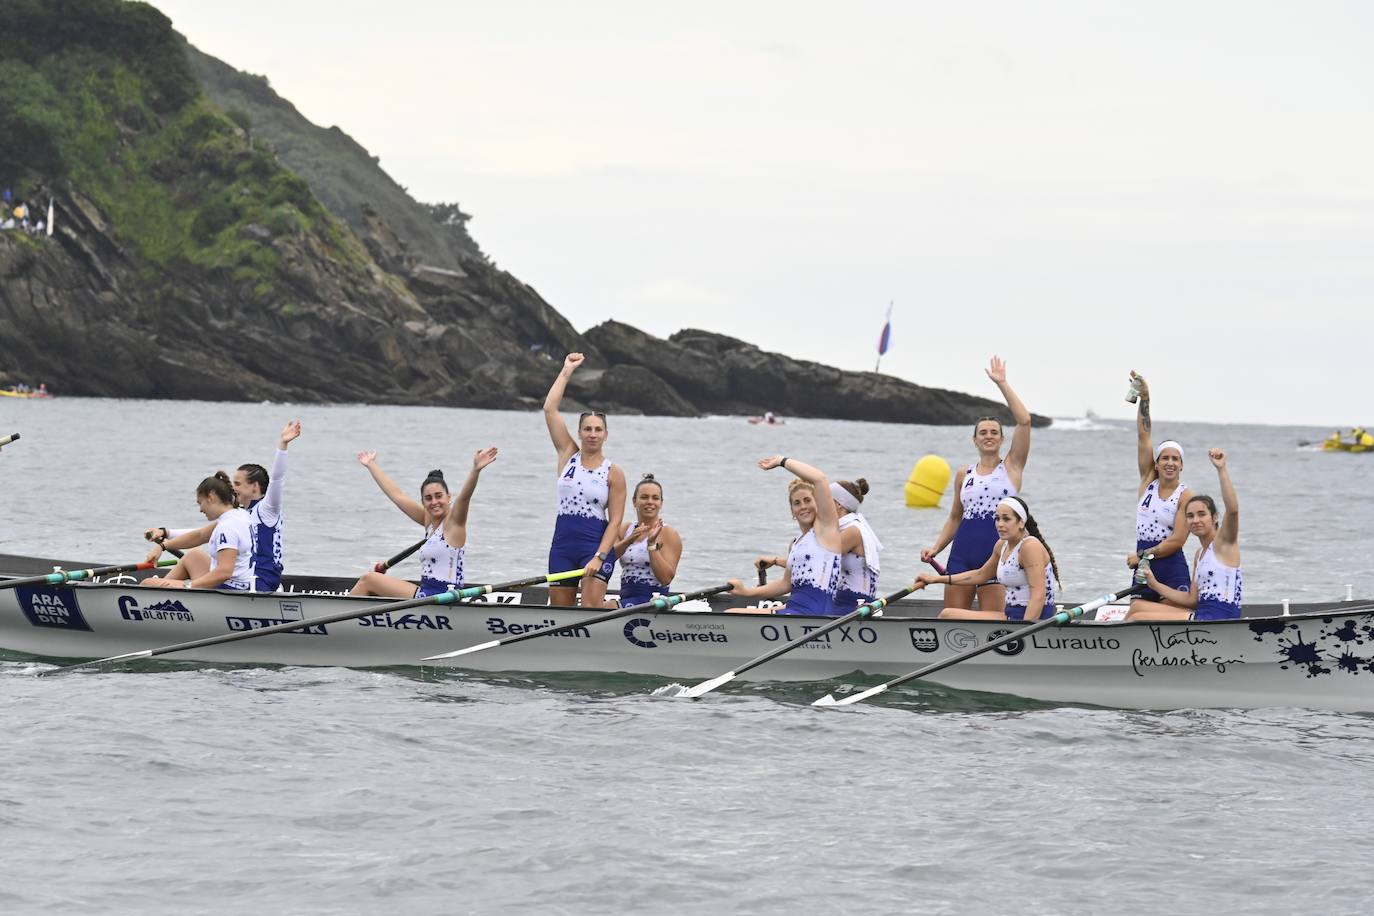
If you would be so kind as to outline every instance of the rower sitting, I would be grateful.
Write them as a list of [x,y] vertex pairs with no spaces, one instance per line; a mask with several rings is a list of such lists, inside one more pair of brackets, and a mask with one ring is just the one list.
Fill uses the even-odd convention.
[[1009,496],[999,501],[993,517],[999,539],[990,556],[979,569],[944,575],[922,572],[916,579],[917,589],[933,584],[975,587],[994,579],[1006,588],[1005,610],[974,610],[957,607],[945,607],[938,616],[943,619],[978,620],[1023,620],[1042,619],[1054,615],[1055,584],[1059,578],[1056,561],[1024,499],[1018,496]]
[[610,555],[603,563],[601,579],[609,580],[617,561],[621,571],[618,601],[606,600],[606,607],[628,607],[649,602],[657,595],[667,594],[678,567],[682,551],[682,540],[675,528],[664,523],[661,514],[663,499],[662,487],[652,474],[645,474],[633,491],[632,504],[636,512],[636,520],[624,525],[621,538],[614,542]]
[[[252,542],[249,513],[234,506],[234,492],[227,473],[221,471],[203,480],[196,490],[198,508],[214,525],[206,551],[190,550],[165,577],[155,577],[144,580],[142,585],[169,588],[208,588],[229,591],[250,591],[252,587]],[[209,565],[202,565],[207,558]]]
[[[814,616],[834,616],[836,612],[834,600],[840,577],[840,555],[843,550],[835,502],[830,493],[830,484],[823,472],[800,461],[782,456],[775,456],[759,461],[758,466],[765,470],[782,467],[799,477],[789,483],[788,493],[792,514],[803,533],[791,542],[787,559],[760,557],[755,563],[760,572],[773,565],[786,567],[781,580],[758,586],[747,586],[739,579],[730,580],[733,594],[745,597],[775,599],[789,594],[788,602],[778,613]],[[772,608],[745,607],[728,609],[737,613],[772,613]]]
[[1193,589],[1189,591],[1170,588],[1159,583],[1151,570],[1146,573],[1147,582],[1161,597],[1162,601],[1134,600],[1126,619],[1132,621],[1233,619],[1241,616],[1242,581],[1240,552],[1238,545],[1238,499],[1227,470],[1225,453],[1220,449],[1209,450],[1209,457],[1218,473],[1226,513],[1219,526],[1215,502],[1210,496],[1196,495],[1186,505],[1186,522],[1201,544],[1195,559]]

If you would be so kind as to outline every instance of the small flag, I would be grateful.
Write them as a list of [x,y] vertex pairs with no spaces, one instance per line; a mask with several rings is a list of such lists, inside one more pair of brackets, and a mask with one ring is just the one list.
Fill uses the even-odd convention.
[[877,349],[879,356],[885,355],[890,346],[891,340],[891,320],[892,304],[890,301],[886,317],[886,322],[881,333]]

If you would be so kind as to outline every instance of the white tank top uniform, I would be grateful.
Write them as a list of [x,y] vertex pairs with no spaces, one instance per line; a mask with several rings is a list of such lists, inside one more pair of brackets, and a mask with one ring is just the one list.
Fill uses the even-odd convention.
[[582,465],[580,452],[573,452],[558,480],[558,511],[550,554],[549,573],[584,567],[597,551],[608,523],[609,477],[612,462],[605,457],[596,469],[588,469]]
[[421,582],[414,597],[429,597],[454,588],[462,588],[465,547],[453,548],[445,540],[442,522],[427,538],[419,553],[421,564]]
[[1214,620],[1239,618],[1242,614],[1242,573],[1240,567],[1227,566],[1216,557],[1213,544],[1209,544],[1198,560],[1196,566],[1199,604],[1193,615],[1193,620]]
[[880,571],[880,555],[882,546],[875,533],[864,517],[856,512],[849,512],[838,521],[841,531],[853,527],[859,527],[864,548],[864,555],[851,551],[840,555],[840,569],[833,613],[838,616],[850,613],[861,603],[872,601],[876,596]]
[[1011,620],[1042,619],[1054,613],[1055,590],[1052,567],[1047,558],[1044,571],[1045,581],[1045,604],[1033,618],[1027,618],[1027,605],[1031,597],[1031,586],[1025,570],[1020,561],[1019,556],[1022,546],[1029,540],[1040,541],[1028,535],[1009,550],[1005,549],[997,567],[997,578],[999,583],[1006,587],[1006,617]]
[[840,556],[820,546],[813,531],[808,531],[793,542],[788,554],[788,568],[791,580],[791,591],[786,605],[781,609],[780,613],[814,616],[835,616],[834,597],[840,574]]
[[[668,594],[670,583],[660,583],[653,571],[647,537],[638,540],[627,547],[624,553],[618,560],[621,569],[620,578],[619,602],[621,607],[628,607],[648,602],[657,595]],[[617,561],[609,557],[603,565],[603,577],[609,579],[611,566]],[[627,536],[636,522],[628,522],[622,532],[621,537]]]
[[976,463],[966,469],[960,493],[963,514],[953,540],[948,567],[949,574],[979,569],[987,562],[999,539],[994,520],[997,505],[1002,499],[1017,495],[1017,489],[1010,480],[1004,462],[999,462],[991,473],[979,476]]
[[[1157,478],[1148,485],[1137,507],[1136,533],[1137,537],[1136,551],[1140,553],[1157,545],[1172,535],[1181,496],[1187,488],[1181,480],[1172,495],[1166,499],[1159,496],[1159,482]],[[1187,561],[1181,549],[1173,554],[1150,561],[1150,568],[1161,584],[1183,591],[1188,591],[1192,585]],[[1158,601],[1159,596],[1151,590],[1150,595],[1141,595]]]

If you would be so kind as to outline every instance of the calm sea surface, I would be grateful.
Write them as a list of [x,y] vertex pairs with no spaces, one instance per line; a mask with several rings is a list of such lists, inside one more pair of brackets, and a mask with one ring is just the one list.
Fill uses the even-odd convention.
[[[842,712],[807,707],[833,684],[735,684],[696,704],[649,697],[659,680],[626,676],[512,676],[300,668],[137,667],[38,681],[30,661],[0,657],[0,912],[228,912],[831,913],[1367,912],[1372,898],[1362,866],[1374,842],[1374,717],[1293,710],[1138,712],[1048,705],[917,684]],[[269,460],[282,423],[299,415],[306,432],[290,449],[285,528],[288,571],[351,576],[414,541],[420,532],[385,499],[353,456],[366,447],[409,490],[434,466],[460,481],[476,448],[497,444],[502,455],[483,475],[469,522],[468,575],[483,582],[542,572],[553,522],[555,458],[538,414],[415,408],[2,399],[0,434],[24,434],[0,453],[0,552],[116,563],[142,557],[145,526],[195,524],[194,485],[211,470]],[[754,555],[782,552],[792,534],[783,471],[758,472],[756,458],[780,452],[874,484],[864,509],[885,542],[883,591],[899,588],[939,529],[945,511],[905,509],[901,488],[916,459],[933,451],[957,466],[975,458],[966,429],[799,420],[764,429],[733,419],[612,418],[607,452],[635,479],[649,470],[666,484],[665,516],[686,540],[678,584],[701,587],[748,573]],[[1247,601],[1373,596],[1374,456],[1329,455],[1297,446],[1329,429],[1169,424],[1166,409],[1156,428],[1188,448],[1184,480],[1205,493],[1217,488],[1204,448],[1227,447],[1240,499]],[[1024,493],[1058,557],[1067,597],[1082,599],[1126,584],[1124,556],[1133,545],[1134,433],[1129,423],[1070,421],[1034,434]]]

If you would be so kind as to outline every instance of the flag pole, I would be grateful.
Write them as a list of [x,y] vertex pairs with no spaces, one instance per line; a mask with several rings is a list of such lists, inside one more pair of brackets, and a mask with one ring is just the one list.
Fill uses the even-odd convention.
[[891,317],[893,305],[892,299],[890,300],[886,315],[885,324],[878,343],[878,356],[876,361],[874,370],[875,374],[880,372],[881,359],[889,347],[891,334]]

